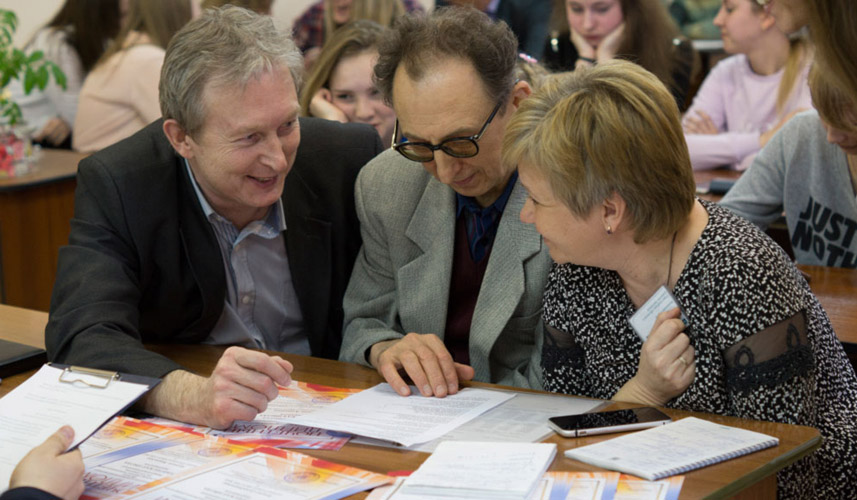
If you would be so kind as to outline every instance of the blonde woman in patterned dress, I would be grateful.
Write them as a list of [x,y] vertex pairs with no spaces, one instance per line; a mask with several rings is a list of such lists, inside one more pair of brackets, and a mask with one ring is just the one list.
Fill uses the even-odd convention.
[[[518,166],[520,177],[529,194],[520,219],[536,226],[555,261],[544,295],[545,336],[542,363],[545,388],[557,392],[817,427],[825,439],[819,451],[778,473],[778,490],[780,498],[838,498],[855,492],[855,458],[857,454],[857,379],[820,304],[785,253],[756,227],[717,205],[696,199],[692,171],[675,101],[659,79],[633,63],[617,61],[549,78],[520,108],[509,124],[504,141],[504,159]],[[628,319],[663,285],[673,293],[680,307],[659,314],[650,332],[635,333]]]

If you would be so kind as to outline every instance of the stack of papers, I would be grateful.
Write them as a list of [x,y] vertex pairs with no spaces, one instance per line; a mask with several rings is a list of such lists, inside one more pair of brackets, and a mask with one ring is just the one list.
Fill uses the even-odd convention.
[[556,453],[556,445],[552,443],[496,443],[474,442],[442,442],[431,456],[406,480],[393,498],[399,500],[442,498],[485,498],[513,500],[527,500],[536,490]]
[[86,468],[84,500],[101,500],[130,497],[141,498],[223,499],[227,498],[258,499],[340,498],[390,482],[390,478],[385,475],[329,462],[295,452],[235,441],[119,416],[80,446]]

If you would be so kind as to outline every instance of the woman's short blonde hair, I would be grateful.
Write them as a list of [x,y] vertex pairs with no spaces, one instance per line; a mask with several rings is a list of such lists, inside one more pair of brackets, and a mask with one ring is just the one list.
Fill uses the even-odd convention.
[[818,65],[814,64],[810,69],[809,82],[813,105],[818,112],[821,119],[829,125],[837,129],[854,133],[857,132],[857,103],[851,102],[847,97],[846,90],[837,86],[831,79]]
[[584,217],[596,206],[615,192],[625,200],[635,242],[640,243],[672,235],[688,217],[695,199],[695,184],[677,106],[671,94],[657,77],[634,63],[616,60],[548,77],[539,90],[523,102],[507,127],[503,145],[504,161],[515,166],[524,161],[545,176],[555,196],[577,216]]

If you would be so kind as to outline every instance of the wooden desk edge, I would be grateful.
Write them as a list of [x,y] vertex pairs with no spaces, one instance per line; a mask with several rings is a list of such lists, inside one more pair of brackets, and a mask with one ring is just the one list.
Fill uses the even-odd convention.
[[729,484],[705,497],[707,499],[723,499],[730,498],[753,485],[769,477],[774,476],[780,471],[792,464],[816,451],[822,445],[822,438],[819,433],[815,438],[796,447],[789,452],[775,459],[752,471],[745,476]]

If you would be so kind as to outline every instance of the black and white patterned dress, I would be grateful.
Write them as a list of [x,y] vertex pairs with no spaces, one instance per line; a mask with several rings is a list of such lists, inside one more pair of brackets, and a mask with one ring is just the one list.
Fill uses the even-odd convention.
[[[817,427],[825,439],[819,451],[778,473],[779,498],[853,498],[857,489],[857,378],[825,314],[808,285],[781,249],[755,226],[713,203],[702,202],[710,218],[675,286],[674,293],[689,321],[689,337],[696,353],[696,377],[686,391],[667,403],[667,407]],[[546,333],[542,362],[545,390],[608,399],[636,374],[642,343],[628,322],[635,309],[616,272],[564,263],[552,267],[544,298]]]

